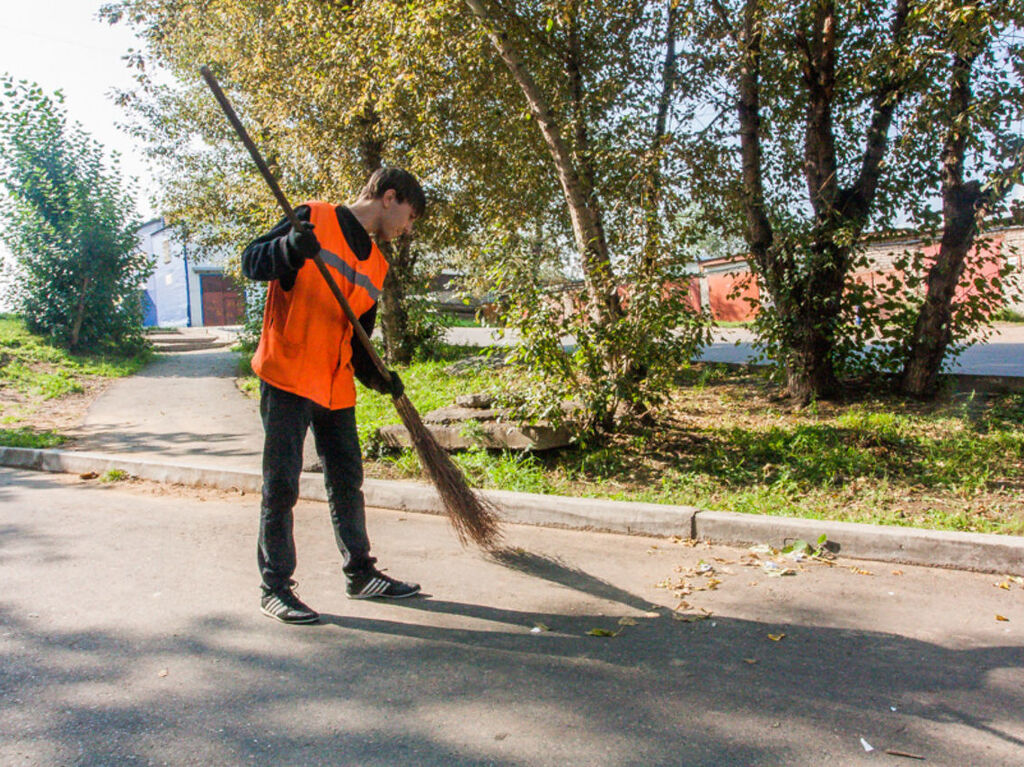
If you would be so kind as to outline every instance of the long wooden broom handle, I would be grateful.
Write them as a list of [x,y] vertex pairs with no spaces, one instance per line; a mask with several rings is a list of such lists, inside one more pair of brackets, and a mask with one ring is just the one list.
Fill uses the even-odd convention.
[[[248,151],[266,183],[270,188],[283,212],[294,228],[304,230],[308,228],[307,224],[299,219],[253,141],[248,134],[213,74],[207,66],[202,65],[200,72],[241,141]],[[390,382],[392,377],[360,322],[319,254],[315,254],[312,258],[317,268],[320,272],[375,366],[386,382]]]

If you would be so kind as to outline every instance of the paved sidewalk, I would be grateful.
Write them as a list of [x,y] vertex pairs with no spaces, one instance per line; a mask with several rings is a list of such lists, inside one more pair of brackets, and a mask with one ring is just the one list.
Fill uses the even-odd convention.
[[[511,526],[508,555],[497,562],[460,547],[441,518],[370,509],[368,522],[376,553],[395,576],[421,581],[428,596],[392,603],[348,601],[343,595],[339,560],[324,505],[301,502],[296,509],[300,594],[325,615],[323,625],[290,628],[258,613],[252,497],[137,483],[106,485],[72,476],[0,470],[0,764],[34,767],[116,765],[440,767],[490,765],[497,767],[782,765],[800,767],[917,764],[886,749],[922,756],[930,766],[1020,767],[1024,741],[1024,589],[993,575],[837,561],[834,566],[804,565],[789,577],[773,577],[743,549],[675,543],[662,539]],[[620,633],[614,637],[588,635],[594,629]]]
[[[236,372],[235,354],[222,348],[162,355],[137,375],[114,382],[89,411],[72,451],[38,451],[0,447],[0,465],[68,472],[103,472],[114,467],[151,480],[259,491],[263,436],[256,402],[241,395],[234,383]],[[816,541],[821,534],[845,556],[1024,575],[1024,537],[958,533],[721,512],[684,507],[517,493],[490,492],[509,522],[738,542],[765,543],[781,547],[793,539]],[[410,511],[444,513],[432,487],[425,483],[366,481],[367,504]],[[300,493],[306,500],[326,500],[321,477],[315,474],[303,477]],[[311,433],[304,452],[306,469],[317,461]]]
[[263,432],[256,401],[243,396],[236,386],[238,355],[225,348],[161,354],[136,375],[115,381],[91,406],[81,426],[74,433],[73,450],[120,454],[161,463],[170,463],[186,459],[224,468],[259,468],[262,450]]

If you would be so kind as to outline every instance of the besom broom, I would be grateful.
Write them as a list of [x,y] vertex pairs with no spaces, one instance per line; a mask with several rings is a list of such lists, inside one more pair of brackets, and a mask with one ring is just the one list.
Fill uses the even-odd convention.
[[[422,466],[435,487],[458,537],[463,544],[470,540],[488,550],[494,550],[501,537],[497,508],[469,487],[462,473],[424,425],[416,409],[408,398],[403,394],[393,398],[393,402],[409,434]],[[241,141],[246,148],[291,225],[297,229],[306,229],[306,224],[298,219],[293,209],[209,68],[202,65],[200,72]],[[386,381],[390,381],[391,377],[379,355],[321,257],[318,253],[313,260],[375,366]]]

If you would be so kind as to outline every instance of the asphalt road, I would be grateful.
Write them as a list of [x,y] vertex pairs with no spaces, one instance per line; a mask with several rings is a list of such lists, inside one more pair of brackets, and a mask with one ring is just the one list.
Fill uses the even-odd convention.
[[[394,604],[346,601],[324,504],[302,503],[296,509],[300,594],[325,616],[321,626],[285,627],[258,614],[255,559],[256,497],[137,483],[108,485],[66,476],[0,469],[0,765],[558,765],[903,765],[919,763],[885,749],[924,756],[928,765],[1013,765],[1024,764],[1024,588],[997,576],[839,560],[833,565],[794,565],[795,575],[774,578],[743,549],[685,545],[666,540],[533,528],[510,528],[503,562],[460,548],[441,518],[371,509],[368,520],[381,565],[397,576],[422,582],[427,596]],[[689,622],[672,617],[680,598],[665,587],[682,579],[694,589],[681,613],[710,616]],[[612,638],[587,635],[592,628],[621,633]]]

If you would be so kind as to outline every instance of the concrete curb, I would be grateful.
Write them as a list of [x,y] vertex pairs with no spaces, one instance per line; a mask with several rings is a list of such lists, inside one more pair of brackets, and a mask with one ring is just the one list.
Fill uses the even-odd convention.
[[[799,538],[813,543],[824,533],[832,551],[851,558],[1019,575],[1024,575],[1024,537],[942,531],[702,510],[694,507],[614,501],[489,490],[484,494],[500,508],[503,519],[511,523],[655,536],[675,535],[720,543],[741,544],[765,543],[777,547]],[[259,492],[262,482],[259,470],[212,468],[96,453],[0,447],[0,466],[63,473],[102,473],[116,468],[143,480]],[[421,513],[444,514],[434,487],[422,483],[376,480],[365,480],[364,492],[368,506]],[[321,474],[303,473],[300,482],[300,497],[307,500],[327,501]]]

